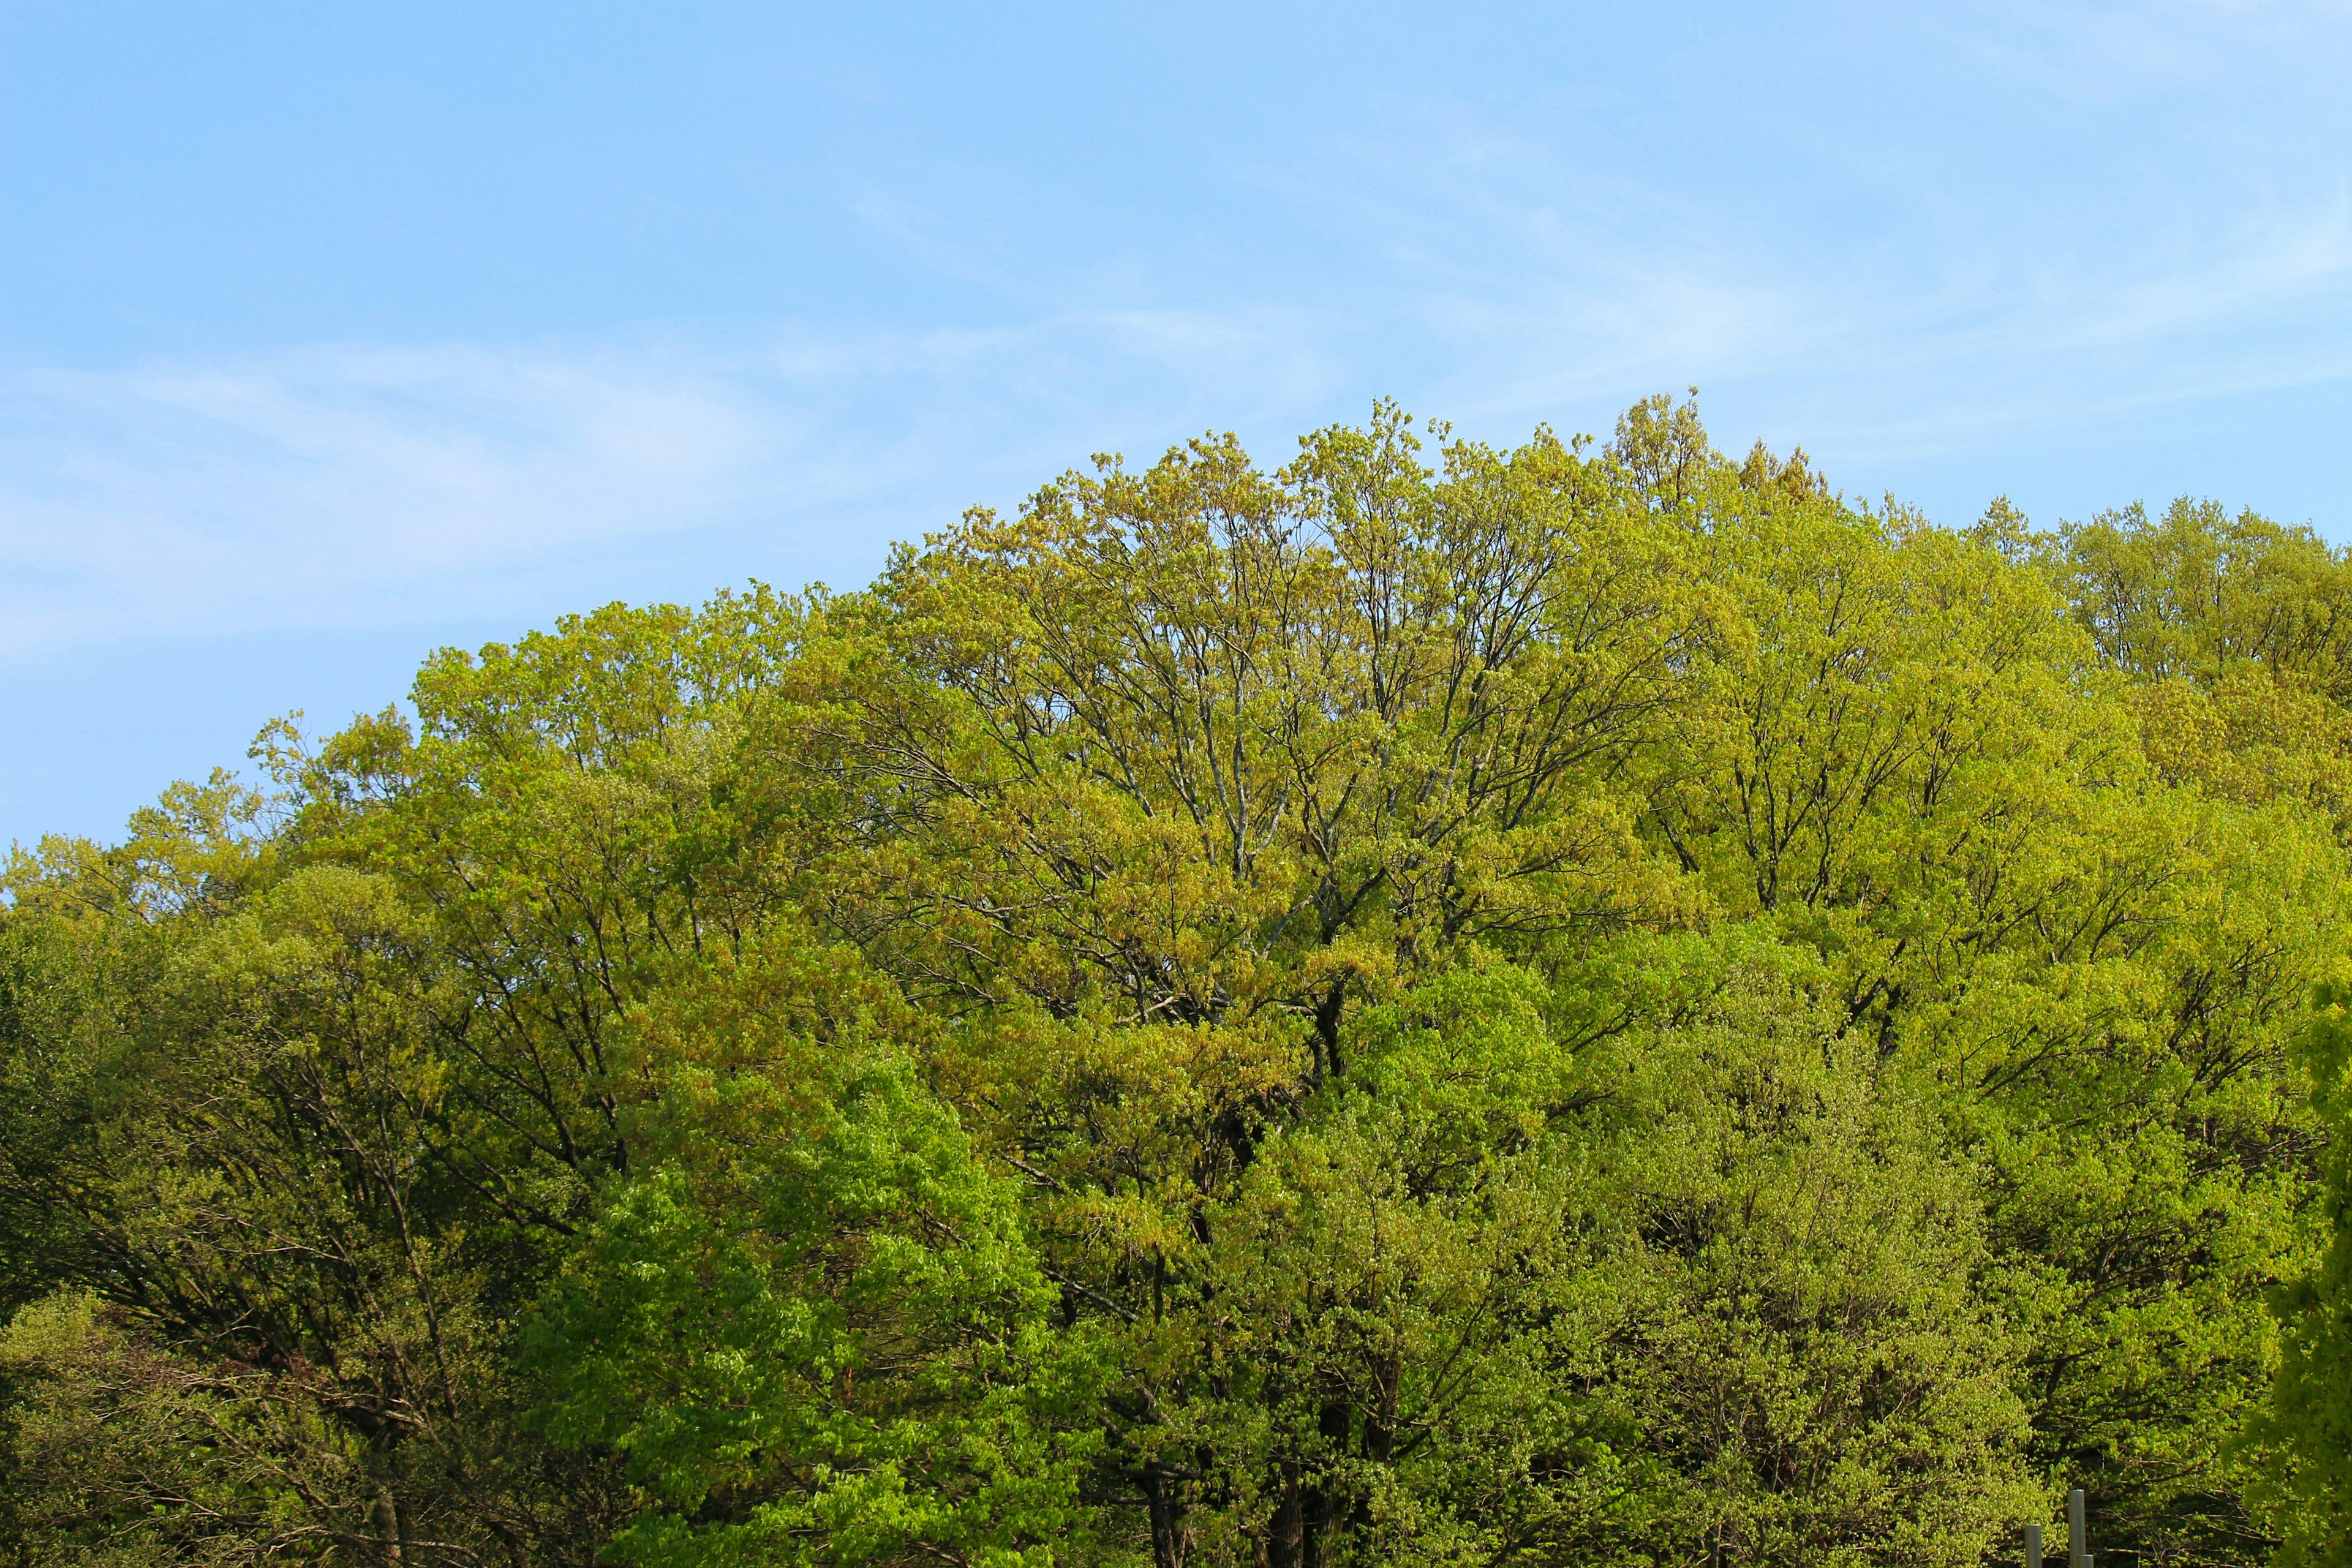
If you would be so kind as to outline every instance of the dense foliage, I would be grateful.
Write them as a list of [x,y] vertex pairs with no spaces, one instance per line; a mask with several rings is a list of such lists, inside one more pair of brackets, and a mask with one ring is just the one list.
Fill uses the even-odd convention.
[[2352,563],[2304,531],[2192,503],[2036,534],[2002,502],[1966,531],[1835,496],[1801,458],[1721,458],[1686,405],[1636,406],[1602,450],[1538,436],[1501,453],[1381,411],[1265,472],[1228,438],[1062,478],[1011,518],[975,511],[852,595],[723,594],[702,610],[610,608],[422,669],[412,702],[314,742],[280,723],[256,748],[267,781],[178,786],[112,847],[53,839],[14,860],[0,921],[0,1539],[16,1563],[793,1564],[1969,1563],[2009,1559],[2068,1486],[2087,1489],[2100,1557],[2175,1564],[2352,1561],[2352,1153],[2346,900],[2352,876]]

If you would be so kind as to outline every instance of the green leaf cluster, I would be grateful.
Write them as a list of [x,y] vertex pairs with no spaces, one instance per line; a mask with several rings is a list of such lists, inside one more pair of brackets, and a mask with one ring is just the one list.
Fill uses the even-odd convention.
[[2003,501],[1963,531],[1837,495],[1801,454],[1717,454],[1688,403],[1632,408],[1612,439],[1487,447],[1383,405],[1266,470],[1229,437],[1192,441],[1139,470],[1110,458],[898,552],[867,590],[724,593],[701,608],[610,606],[502,646],[434,655],[401,709],[314,739],[281,721],[255,747],[268,782],[177,785],[115,846],[48,839],[8,866],[0,964],[0,1543],[17,1563],[725,1564],[1965,1564],[2004,1560],[2080,1486],[2100,1556],[2180,1565],[2347,1561],[2346,1028],[2341,1015],[2352,789],[2352,562],[2305,531],[2189,502],[2039,533]]

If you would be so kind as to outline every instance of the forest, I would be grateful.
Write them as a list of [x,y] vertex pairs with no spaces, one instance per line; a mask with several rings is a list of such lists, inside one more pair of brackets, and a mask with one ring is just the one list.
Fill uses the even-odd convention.
[[1544,431],[1501,451],[1383,405],[1264,468],[1228,437],[1065,473],[1010,515],[974,510],[852,592],[730,590],[698,608],[607,606],[505,644],[430,656],[406,700],[328,733],[272,722],[244,768],[171,788],[111,845],[52,837],[10,858],[0,908],[0,1561],[15,1568],[193,1565],[1114,1568],[2011,1563],[2080,1487],[2101,1564],[2352,1564],[2352,558],[2306,529],[2191,500],[2040,529],[2003,500],[1965,528],[1840,494],[1801,453],[1717,453],[1689,401],[1636,405],[1605,443]]

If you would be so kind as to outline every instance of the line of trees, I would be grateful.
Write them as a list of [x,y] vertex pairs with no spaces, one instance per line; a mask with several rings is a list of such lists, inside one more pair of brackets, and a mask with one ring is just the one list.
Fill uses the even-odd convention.
[[699,611],[614,606],[421,669],[411,701],[322,738],[266,731],[260,778],[175,786],[113,846],[50,838],[9,864],[0,948],[0,1548],[34,1564],[741,1565],[1970,1564],[2008,1558],[2068,1486],[2086,1489],[2103,1561],[2351,1563],[2352,1118],[2352,561],[2304,531],[2189,502],[2039,534],[2002,502],[1966,531],[1834,495],[1801,455],[1718,456],[1689,405],[1651,399],[1601,449],[1545,433],[1499,452],[1382,407],[1267,472],[1227,438],[1063,476],[1010,518],[976,510],[855,594],[724,593]]

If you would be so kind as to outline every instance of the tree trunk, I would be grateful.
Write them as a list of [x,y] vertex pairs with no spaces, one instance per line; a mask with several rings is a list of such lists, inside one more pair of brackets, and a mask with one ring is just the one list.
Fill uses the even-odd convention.
[[1285,1478],[1280,1500],[1267,1529],[1267,1568],[1307,1568],[1307,1538],[1306,1500],[1295,1463],[1285,1466]]
[[388,1568],[398,1568],[404,1562],[401,1522],[396,1501],[389,1486],[380,1486],[371,1509],[372,1521],[378,1539],[380,1552]]
[[1152,1535],[1154,1568],[1184,1568],[1192,1542],[1183,1503],[1175,1496],[1172,1481],[1161,1469],[1156,1459],[1148,1463],[1145,1469],[1145,1487]]

